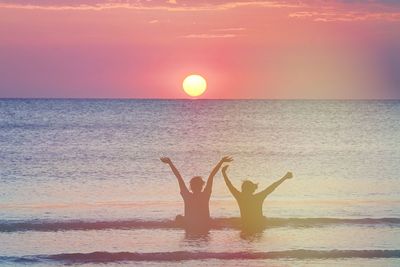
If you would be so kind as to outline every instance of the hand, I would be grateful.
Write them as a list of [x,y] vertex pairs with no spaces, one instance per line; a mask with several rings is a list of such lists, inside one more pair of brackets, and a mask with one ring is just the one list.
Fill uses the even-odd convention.
[[220,162],[222,163],[226,163],[234,161],[233,160],[233,158],[229,156],[226,156],[222,158]]
[[284,176],[286,179],[290,179],[294,177],[293,176],[292,172],[287,172],[288,173]]
[[226,173],[227,169],[228,169],[229,165],[227,165],[223,167],[222,170],[223,173]]
[[172,163],[171,159],[167,157],[161,157],[160,159],[163,163],[170,164]]

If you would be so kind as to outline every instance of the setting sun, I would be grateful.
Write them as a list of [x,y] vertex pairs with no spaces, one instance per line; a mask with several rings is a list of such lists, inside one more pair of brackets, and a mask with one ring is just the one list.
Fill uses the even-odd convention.
[[198,75],[189,75],[184,79],[183,84],[183,88],[186,93],[190,96],[192,97],[196,97],[201,95],[206,91],[207,87],[207,83],[205,79],[202,76]]

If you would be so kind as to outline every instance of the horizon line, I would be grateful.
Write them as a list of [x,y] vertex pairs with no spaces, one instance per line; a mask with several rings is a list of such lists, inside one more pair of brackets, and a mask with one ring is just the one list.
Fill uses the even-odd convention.
[[0,97],[0,100],[182,100],[197,101],[208,100],[223,101],[225,100],[230,101],[239,100],[270,101],[297,101],[295,100],[304,101],[399,101],[400,98],[156,98],[145,98],[137,97],[139,98],[131,97],[133,98],[127,97]]

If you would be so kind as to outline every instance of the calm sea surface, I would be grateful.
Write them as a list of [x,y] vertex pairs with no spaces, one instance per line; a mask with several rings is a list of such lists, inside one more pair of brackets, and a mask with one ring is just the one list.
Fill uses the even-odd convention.
[[[62,263],[91,264],[97,262],[113,265],[125,264],[160,265],[263,266],[268,263],[277,266],[311,266],[328,265],[399,266],[400,259],[400,101],[337,101],[183,100],[4,100],[0,104],[0,265],[30,264],[53,265]],[[176,180],[168,167],[160,162],[159,157],[169,156],[187,181],[196,174],[205,177],[224,154],[233,156],[229,174],[233,183],[238,187],[243,179],[251,179],[264,188],[291,170],[295,177],[283,183],[265,202],[264,213],[273,223],[259,236],[245,237],[231,224],[239,215],[238,207],[226,188],[220,173],[216,176],[210,206],[211,216],[219,221],[219,226],[203,237],[187,237],[183,230],[173,226],[172,218],[184,211]]]

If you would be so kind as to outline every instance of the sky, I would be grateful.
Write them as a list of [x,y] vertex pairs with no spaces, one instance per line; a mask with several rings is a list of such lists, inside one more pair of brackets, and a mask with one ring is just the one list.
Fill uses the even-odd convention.
[[107,0],[19,0],[8,1],[0,0],[0,97],[47,98],[187,98],[182,88],[182,81],[188,74],[199,74],[207,78],[208,88],[201,98],[256,99],[400,99],[400,1],[396,0],[280,0],[273,1],[241,0]]

